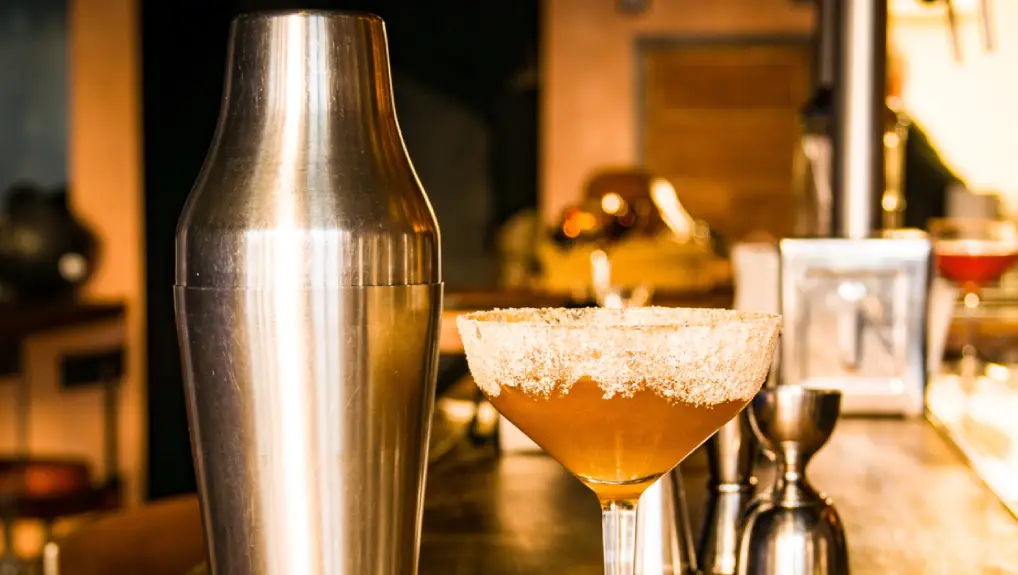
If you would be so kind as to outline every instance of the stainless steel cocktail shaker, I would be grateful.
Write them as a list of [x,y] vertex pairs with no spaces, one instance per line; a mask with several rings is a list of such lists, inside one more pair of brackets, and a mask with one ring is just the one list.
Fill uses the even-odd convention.
[[214,142],[178,226],[175,297],[192,439],[212,572],[221,575],[397,575],[416,574],[428,439],[433,408],[442,290],[438,225],[404,148],[393,105],[384,24],[378,17],[362,14],[303,11],[245,15],[233,23],[224,100]]

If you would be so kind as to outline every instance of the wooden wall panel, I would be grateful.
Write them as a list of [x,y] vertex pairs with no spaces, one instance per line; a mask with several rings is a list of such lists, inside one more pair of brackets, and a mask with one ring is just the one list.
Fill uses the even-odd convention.
[[140,503],[144,479],[145,421],[145,298],[142,163],[141,89],[140,70],[141,44],[139,18],[140,0],[69,0],[70,118],[70,146],[71,202],[75,211],[92,226],[102,242],[102,252],[96,274],[86,287],[84,297],[100,300],[108,299],[124,301],[127,305],[127,316],[122,337],[127,352],[125,376],[121,382],[120,403],[120,439],[122,472],[126,479],[126,497],[129,505]]
[[788,234],[792,228],[792,158],[798,135],[796,114],[809,95],[809,47],[804,43],[781,43],[749,45],[719,44],[702,45],[663,42],[643,44],[640,51],[643,91],[641,136],[645,167],[672,180],[686,209],[735,240],[754,230],[764,230],[779,236]]
[[643,89],[638,83],[640,63],[635,51],[640,38],[695,38],[710,41],[729,38],[808,37],[814,28],[813,3],[784,0],[652,0],[649,11],[639,15],[619,13],[616,0],[542,0],[541,65],[541,103],[540,212],[544,223],[554,225],[564,208],[583,198],[584,185],[593,174],[607,168],[633,166],[643,159],[640,137],[643,131],[637,110],[642,107]]

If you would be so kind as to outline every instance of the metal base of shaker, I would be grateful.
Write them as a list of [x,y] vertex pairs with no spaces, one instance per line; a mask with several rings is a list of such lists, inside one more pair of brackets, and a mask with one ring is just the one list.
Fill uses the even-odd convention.
[[175,287],[175,295],[193,447],[212,573],[258,575],[307,574],[410,575],[417,571],[427,450],[434,403],[442,284],[422,285],[259,290]]

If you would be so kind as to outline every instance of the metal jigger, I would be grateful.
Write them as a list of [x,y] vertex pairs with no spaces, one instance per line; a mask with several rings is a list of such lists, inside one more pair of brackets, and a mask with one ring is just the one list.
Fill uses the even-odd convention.
[[442,291],[438,225],[404,148],[393,105],[384,23],[368,14],[296,11],[241,16],[232,25],[224,101],[211,149],[178,224],[175,298],[192,442],[212,574],[225,575],[410,575],[417,573],[426,461],[434,397]]
[[805,471],[810,458],[821,449],[833,432],[840,410],[841,392],[788,385],[761,391],[754,399],[750,407],[750,420],[754,431],[766,450],[774,454],[778,467],[773,488],[750,505],[744,520],[739,549],[738,574],[743,575],[847,575],[849,571],[847,549],[842,523],[829,499],[817,492],[806,480]]
[[709,484],[705,518],[698,547],[698,566],[704,573],[712,575],[731,575],[735,573],[738,556],[738,530],[742,514],[754,494],[755,482],[751,470],[759,451],[759,444],[753,434],[749,421],[748,410],[744,410],[709,439],[706,445],[711,479]]
[[696,573],[695,551],[681,472],[678,467],[662,477],[643,494],[637,508],[636,575],[684,575]]

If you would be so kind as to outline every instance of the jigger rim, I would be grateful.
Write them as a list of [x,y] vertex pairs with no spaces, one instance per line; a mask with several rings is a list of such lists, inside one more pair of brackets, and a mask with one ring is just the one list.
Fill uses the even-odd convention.
[[378,15],[367,11],[357,10],[304,9],[275,9],[273,10],[252,10],[238,14],[234,21],[241,22],[299,16],[310,17],[314,16],[335,19],[341,19],[360,20],[384,24],[384,20]]
[[800,396],[825,397],[841,397],[843,394],[842,390],[835,388],[797,384],[784,384],[768,388],[761,389],[758,395],[776,396],[780,394],[794,394]]
[[[816,446],[817,450],[825,444],[833,432],[839,418],[843,393],[840,389],[809,386],[798,384],[787,384],[761,390],[751,401],[749,409],[751,428],[764,445],[770,445],[772,450],[776,442],[782,444],[793,439],[788,437],[782,438],[774,435],[780,429],[788,430],[788,425],[801,426],[809,420],[813,429],[821,432],[825,439]],[[801,441],[805,437],[799,437],[795,442]]]

